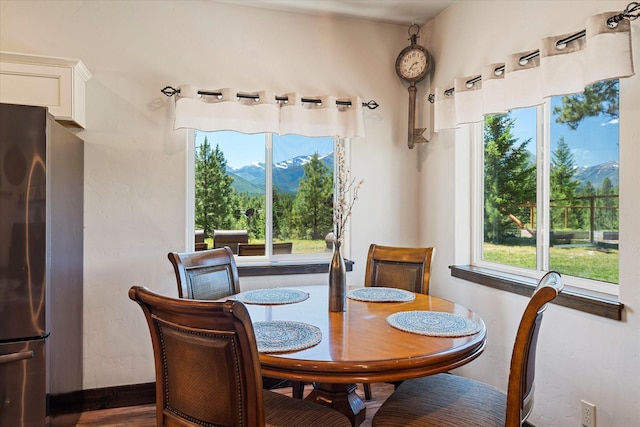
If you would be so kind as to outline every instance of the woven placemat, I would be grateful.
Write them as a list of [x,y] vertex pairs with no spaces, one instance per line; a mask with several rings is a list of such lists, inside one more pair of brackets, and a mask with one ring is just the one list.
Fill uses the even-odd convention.
[[424,335],[444,337],[460,337],[474,334],[480,331],[480,325],[475,321],[466,317],[444,312],[428,311],[407,311],[393,314],[387,317],[388,324],[395,328],[408,332]]
[[415,300],[415,294],[405,290],[395,288],[383,287],[365,287],[351,290],[347,293],[347,297],[351,299],[368,302],[409,302]]
[[260,353],[275,353],[296,351],[311,347],[321,342],[322,336],[320,329],[315,326],[301,322],[287,321],[262,321],[253,324],[258,350]]
[[236,295],[236,298],[242,302],[248,304],[273,305],[297,303],[305,300],[309,298],[309,293],[298,290],[282,288],[273,288],[271,289],[260,289],[243,292]]

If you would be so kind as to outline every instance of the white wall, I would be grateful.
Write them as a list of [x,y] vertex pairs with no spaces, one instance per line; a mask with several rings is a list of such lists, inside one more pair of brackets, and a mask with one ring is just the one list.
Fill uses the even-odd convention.
[[[407,27],[260,10],[205,1],[0,1],[0,50],[82,59],[93,75],[87,86],[87,128],[77,133],[85,140],[84,389],[154,381],[151,345],[140,309],[128,299],[127,292],[132,284],[144,284],[160,292],[177,296],[174,274],[166,256],[169,251],[185,249],[185,131],[172,132],[171,101],[159,92],[166,85],[190,84],[213,89],[232,87],[245,91],[267,89],[279,94],[294,91],[309,95],[359,95],[364,101],[375,99],[381,106],[373,111],[365,110],[366,139],[352,140],[352,173],[365,180],[353,216],[354,241],[350,256],[356,263],[353,282],[361,281],[369,242],[417,244],[415,203],[417,192],[416,152],[406,149],[407,92],[394,70],[396,54],[407,44]],[[276,277],[264,282],[254,278],[241,281],[242,288],[278,285]],[[285,286],[315,280],[326,283],[326,276],[282,278]]]
[[[144,284],[163,293],[176,294],[174,278],[165,253],[185,247],[185,133],[171,131],[171,102],[158,91],[166,85],[192,84],[209,88],[234,87],[245,90],[271,89],[276,92],[298,91],[307,94],[359,95],[365,100],[376,99],[382,107],[365,113],[367,139],[352,141],[352,173],[366,180],[354,212],[352,257],[356,262],[352,282],[361,281],[368,243],[436,245],[431,292],[459,302],[481,313],[490,331],[487,351],[461,372],[504,388],[510,348],[525,298],[451,278],[448,265],[468,262],[468,131],[437,133],[428,145],[406,149],[407,92],[393,71],[396,55],[407,43],[406,27],[256,10],[206,1],[0,1],[0,50],[82,59],[94,75],[87,87],[87,129],[77,133],[85,140],[85,342],[84,389],[153,381],[151,346],[140,310],[126,296],[131,284]],[[579,426],[579,400],[584,399],[597,404],[598,426],[628,427],[640,423],[640,272],[636,264],[640,256],[640,235],[636,212],[640,211],[637,189],[640,185],[639,78],[635,77],[622,82],[621,119],[621,301],[626,304],[625,321],[617,322],[556,306],[549,308],[539,343],[537,397],[532,420],[537,426]],[[441,86],[454,77],[476,73],[481,65],[500,60],[507,53],[533,48],[540,37],[584,28],[585,17],[601,11],[618,10],[626,4],[615,1],[468,1],[458,2],[426,26],[420,42],[429,48],[437,61],[432,87]],[[243,280],[244,286],[260,286],[259,280]],[[640,44],[636,31],[634,42],[636,58]],[[419,89],[419,98],[425,97],[424,84]]]
[[[640,77],[636,76],[621,82],[620,121],[620,230],[620,301],[625,304],[624,320],[619,322],[553,305],[546,312],[538,347],[536,390],[536,400],[531,421],[537,426],[580,426],[580,399],[596,404],[597,425],[601,427],[640,426],[640,270],[637,265],[640,254],[640,227],[637,213],[640,209],[638,190],[640,182],[640,132],[637,127],[640,116]],[[482,315],[488,327],[488,344],[483,356],[458,371],[502,388],[506,387],[511,348],[519,318],[526,303],[526,298],[452,278],[447,265],[469,263],[470,197],[469,179],[470,159],[469,128],[437,133],[429,145],[420,149],[427,152],[420,168],[420,203],[421,243],[435,245],[438,251],[434,263],[431,293],[463,304]],[[539,38],[584,29],[586,18],[600,12],[619,11],[628,3],[615,1],[463,1],[454,4],[425,26],[426,44],[437,60],[432,88],[447,85],[453,78],[478,73],[483,65],[501,61],[508,53],[536,49]],[[640,21],[632,22],[636,71],[640,68]]]

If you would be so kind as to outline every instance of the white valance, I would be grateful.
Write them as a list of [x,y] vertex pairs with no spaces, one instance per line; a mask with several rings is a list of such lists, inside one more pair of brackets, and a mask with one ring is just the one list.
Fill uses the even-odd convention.
[[[210,91],[204,91],[189,85],[181,85],[176,97],[174,129],[190,128],[205,131],[231,130],[249,134],[261,133],[294,134],[312,137],[338,136],[343,137],[365,137],[362,102],[359,97],[341,98],[339,103],[336,96],[314,96],[304,97],[296,92],[278,96],[268,91],[252,92],[242,92],[231,88],[227,88]],[[241,92],[244,96],[238,96]]]
[[588,18],[585,31],[542,38],[539,44],[539,49],[509,54],[503,63],[495,63],[483,67],[478,74],[454,79],[454,83],[435,89],[434,114],[434,131],[455,128],[462,124],[482,121],[485,114],[506,112],[512,109],[534,106],[544,103],[546,98],[559,95],[566,95],[583,92],[585,87],[598,81],[628,77],[634,75],[631,41],[631,29],[629,17],[618,12],[610,12],[596,15]]

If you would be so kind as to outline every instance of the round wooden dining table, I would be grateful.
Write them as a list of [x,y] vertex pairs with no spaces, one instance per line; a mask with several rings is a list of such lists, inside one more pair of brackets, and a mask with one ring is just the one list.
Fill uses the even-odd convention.
[[[429,295],[417,294],[412,302],[366,302],[347,298],[346,312],[328,312],[328,286],[316,286],[286,287],[308,293],[310,298],[298,303],[270,305],[246,304],[253,323],[265,321],[288,321],[303,322],[318,327],[323,335],[319,343],[303,350],[280,353],[260,353],[262,375],[270,377],[314,383],[314,390],[305,398],[331,407],[347,415],[355,427],[365,419],[366,406],[356,393],[356,383],[371,382],[393,382],[426,376],[447,371],[470,362],[482,353],[486,340],[486,326],[480,317],[462,305]],[[400,330],[388,324],[387,317],[395,313],[415,310],[445,312],[472,319],[479,325],[478,332],[459,337],[429,336]]]

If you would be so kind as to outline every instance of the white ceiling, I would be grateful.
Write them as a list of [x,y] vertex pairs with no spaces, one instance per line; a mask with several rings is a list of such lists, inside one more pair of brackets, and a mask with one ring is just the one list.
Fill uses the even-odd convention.
[[455,1],[456,0],[240,0],[213,0],[223,3],[308,14],[315,15],[328,15],[343,16],[378,22],[409,25],[414,24],[423,25]]

